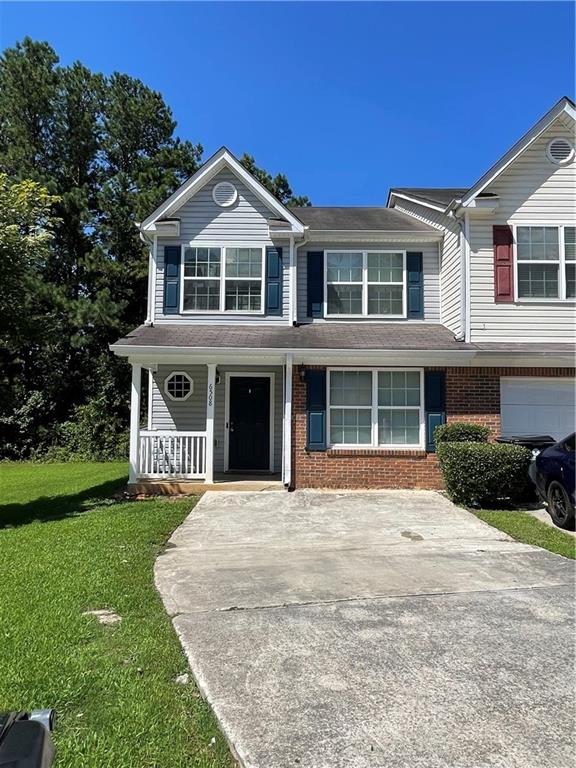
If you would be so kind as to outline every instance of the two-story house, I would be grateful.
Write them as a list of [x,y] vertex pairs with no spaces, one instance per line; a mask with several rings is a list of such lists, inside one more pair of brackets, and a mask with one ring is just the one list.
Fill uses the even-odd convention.
[[[145,323],[111,347],[132,364],[130,482],[201,480],[210,485],[217,476],[271,473],[289,487],[386,488],[441,487],[441,479],[434,450],[433,430],[439,422],[463,420],[486,424],[497,434],[549,433],[560,439],[575,429],[574,361],[576,280],[576,221],[575,104],[564,97],[469,189],[393,188],[386,207],[284,208],[224,147],[139,226],[150,247],[148,310]],[[147,374],[148,416],[145,430],[140,425],[142,370]]]

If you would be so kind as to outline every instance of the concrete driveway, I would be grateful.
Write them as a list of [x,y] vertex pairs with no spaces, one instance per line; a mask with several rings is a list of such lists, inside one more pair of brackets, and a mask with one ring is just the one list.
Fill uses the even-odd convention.
[[173,536],[156,566],[156,581],[202,691],[210,703],[241,764],[253,768],[548,768],[572,768],[574,751],[574,563],[512,540],[433,492],[400,491],[331,493],[301,491],[293,493],[208,493]]

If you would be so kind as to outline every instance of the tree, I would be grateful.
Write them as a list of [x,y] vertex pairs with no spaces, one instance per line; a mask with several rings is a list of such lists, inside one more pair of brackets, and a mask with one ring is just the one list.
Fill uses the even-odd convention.
[[37,299],[43,291],[41,275],[49,256],[53,233],[57,221],[51,213],[57,199],[38,183],[30,180],[13,181],[4,173],[0,173],[0,262],[2,273],[0,284],[0,397],[4,414],[0,414],[0,440],[6,455],[18,455],[22,447],[31,444],[30,433],[34,432],[36,411],[44,411],[44,399],[39,392],[22,393],[17,379],[22,366],[20,350],[30,345],[31,341],[39,337],[35,322],[43,320],[36,313]]
[[[19,407],[31,429],[43,430],[47,441],[60,433],[57,425],[93,415],[98,407],[117,424],[127,424],[128,365],[110,355],[108,344],[140,323],[145,313],[148,257],[136,225],[198,169],[202,160],[202,146],[177,138],[172,112],[159,93],[127,74],[115,73],[107,78],[77,62],[63,68],[50,44],[26,38],[0,55],[0,171],[16,182],[41,185],[27,188],[47,203],[51,214],[43,209],[48,236],[41,257],[25,257],[7,266],[10,277],[3,300],[11,303],[12,312],[3,313],[12,339],[18,337],[18,364],[11,366],[6,395],[0,403],[0,420],[13,419]],[[279,200],[290,205],[308,204],[307,198],[294,197],[285,175],[272,176],[256,166],[253,158],[245,154],[241,161]],[[27,285],[27,300],[14,308],[20,280]],[[82,434],[70,427],[67,434]],[[2,252],[3,269],[8,257]]]
[[256,166],[254,157],[245,153],[240,159],[240,163],[264,186],[282,203],[289,207],[297,207],[310,206],[311,202],[307,196],[295,196],[289,184],[287,177],[283,174],[277,174],[274,178],[266,171]]

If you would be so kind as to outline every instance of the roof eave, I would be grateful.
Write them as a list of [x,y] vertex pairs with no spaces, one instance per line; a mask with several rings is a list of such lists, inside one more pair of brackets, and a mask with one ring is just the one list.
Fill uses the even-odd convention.
[[304,225],[290,210],[279,201],[248,171],[243,167],[237,159],[226,147],[222,147],[204,163],[200,169],[183,184],[149,216],[140,225],[141,231],[146,232],[150,231],[153,225],[158,219],[168,217],[177,210],[212,178],[225,167],[229,167],[243,182],[249,186],[257,197],[272,210],[276,212],[290,224],[293,232],[301,234],[304,230]]
[[563,97],[496,162],[467,192],[460,201],[453,201],[450,205],[450,209],[455,208],[455,203],[460,202],[463,207],[467,207],[472,200],[479,194],[521,154],[563,113],[567,113],[572,119],[576,121],[576,111],[573,102],[567,97]]

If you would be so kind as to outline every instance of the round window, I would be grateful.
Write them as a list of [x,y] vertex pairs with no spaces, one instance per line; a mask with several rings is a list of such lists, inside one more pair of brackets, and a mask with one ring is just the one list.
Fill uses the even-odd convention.
[[173,372],[166,378],[164,386],[165,392],[171,400],[186,400],[193,392],[193,380],[184,372]]
[[547,156],[554,164],[561,165],[567,163],[574,157],[574,147],[566,138],[554,138],[547,144]]
[[229,207],[235,203],[238,195],[236,188],[231,182],[220,182],[215,185],[212,195],[215,202],[221,207]]

